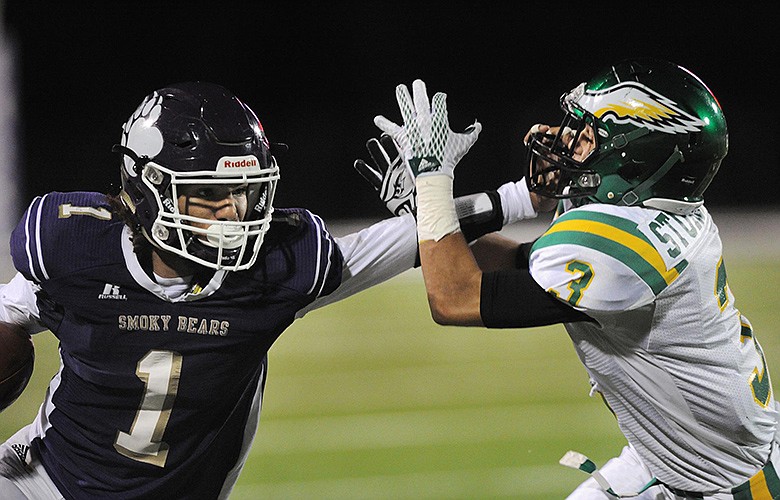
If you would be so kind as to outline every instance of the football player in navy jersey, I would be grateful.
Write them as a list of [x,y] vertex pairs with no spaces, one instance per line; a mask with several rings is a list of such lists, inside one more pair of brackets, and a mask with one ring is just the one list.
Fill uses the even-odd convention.
[[430,101],[423,81],[414,81],[411,96],[405,84],[397,86],[396,95],[404,123],[400,126],[379,115],[374,122],[399,143],[416,179],[421,264],[432,316],[439,324],[515,328],[563,323],[590,378],[593,392],[603,396],[627,441],[623,450],[600,469],[582,453],[566,452],[560,463],[591,474],[567,499],[604,500],[629,497],[643,500],[780,498],[780,444],[778,440],[778,413],[764,354],[749,320],[738,309],[728,282],[718,229],[704,205],[703,194],[715,176],[729,146],[726,122],[718,100],[698,77],[674,63],[652,59],[633,59],[616,62],[561,97],[564,120],[559,127],[534,126],[525,139],[528,147],[529,189],[546,197],[561,200],[560,212],[546,232],[533,242],[520,244],[498,235],[487,235],[470,248],[462,234],[452,197],[454,168],[473,140],[473,132],[454,133],[447,123],[446,94],[436,93]]
[[[36,419],[0,446],[0,498],[71,499],[110,498],[227,498],[248,455],[259,419],[269,348],[287,326],[310,310],[351,295],[412,267],[418,253],[412,194],[397,184],[405,179],[380,145],[384,165],[371,172],[389,207],[403,216],[390,218],[343,238],[334,238],[319,217],[304,209],[273,209],[279,169],[262,126],[250,108],[222,86],[200,82],[170,85],[148,95],[124,126],[120,145],[122,189],[116,197],[91,192],[49,193],[34,199],[11,236],[11,254],[18,273],[0,289],[0,321],[21,325],[32,334],[48,329],[59,339],[60,369],[51,381]],[[464,227],[476,227],[475,236],[537,213],[523,181],[464,199]]]

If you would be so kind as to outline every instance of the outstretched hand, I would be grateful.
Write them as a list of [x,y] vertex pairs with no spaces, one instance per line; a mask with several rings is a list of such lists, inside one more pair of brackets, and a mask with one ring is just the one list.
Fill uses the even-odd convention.
[[372,164],[370,165],[362,159],[355,160],[354,167],[372,186],[379,194],[380,199],[395,216],[416,212],[415,182],[408,165],[404,160],[393,139],[388,134],[382,134],[379,139],[373,138],[369,139],[366,144]]
[[384,132],[393,138],[400,148],[415,177],[432,174],[443,174],[454,178],[454,168],[476,141],[481,130],[481,125],[477,120],[462,133],[454,133],[449,126],[445,93],[435,93],[433,100],[429,100],[425,83],[421,80],[415,80],[412,85],[413,97],[409,93],[408,88],[403,84],[396,86],[396,96],[403,120],[402,127],[381,115],[374,118],[375,124]]

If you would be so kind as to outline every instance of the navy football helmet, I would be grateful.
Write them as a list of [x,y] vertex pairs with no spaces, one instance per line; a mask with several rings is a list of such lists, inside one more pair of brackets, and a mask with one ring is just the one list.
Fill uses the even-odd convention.
[[[530,190],[549,197],[570,199],[575,206],[591,202],[631,206],[646,206],[681,214],[688,214],[703,203],[703,194],[711,182],[728,150],[728,136],[726,122],[719,103],[704,83],[689,71],[673,63],[651,59],[622,60],[560,97],[565,117],[557,133],[534,133],[528,142],[529,174],[527,178]],[[583,145],[589,153],[583,156]]]
[[[201,82],[187,82],[172,85],[155,91],[145,99],[124,125],[121,142],[114,149],[123,154],[121,169],[122,187],[120,197],[130,213],[131,220],[154,246],[213,269],[239,270],[248,268],[255,262],[272,217],[274,196],[279,170],[261,124],[252,110],[228,90],[218,85]],[[179,212],[178,200],[184,185],[235,185],[246,189],[248,209],[243,221],[201,219]]]

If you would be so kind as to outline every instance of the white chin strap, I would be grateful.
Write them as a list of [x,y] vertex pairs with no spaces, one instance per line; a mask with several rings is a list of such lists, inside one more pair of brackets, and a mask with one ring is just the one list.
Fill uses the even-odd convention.
[[234,249],[240,247],[243,243],[245,235],[245,231],[241,227],[227,226],[216,224],[212,224],[207,228],[205,233],[197,234],[203,243],[214,248]]

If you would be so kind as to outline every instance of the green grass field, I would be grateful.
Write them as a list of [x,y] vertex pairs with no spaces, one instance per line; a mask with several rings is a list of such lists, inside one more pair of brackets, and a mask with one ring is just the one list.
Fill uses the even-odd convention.
[[[260,427],[252,452],[232,498],[376,499],[381,498],[486,498],[560,499],[587,477],[582,473],[558,465],[558,460],[569,448],[585,453],[600,465],[620,450],[624,442],[611,415],[597,398],[588,398],[588,381],[562,326],[528,330],[494,330],[438,327],[430,320],[419,271],[412,271],[374,289],[308,315],[290,328],[269,352],[269,375]],[[728,261],[729,283],[737,298],[737,306],[752,322],[771,366],[780,371],[780,338],[777,333],[778,314],[773,301],[774,283],[780,281],[775,259],[756,260],[746,256]],[[0,416],[0,438],[4,439],[34,417],[48,381],[59,365],[52,335],[46,333],[36,336],[37,362],[34,378],[22,398]]]

